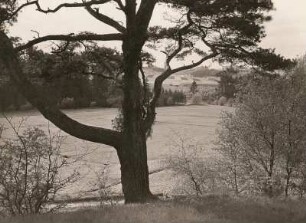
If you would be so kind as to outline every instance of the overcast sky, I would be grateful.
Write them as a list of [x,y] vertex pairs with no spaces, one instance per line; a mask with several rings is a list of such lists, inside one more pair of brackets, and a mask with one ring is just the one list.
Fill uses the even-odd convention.
[[[306,52],[306,0],[274,0],[275,11],[271,12],[273,19],[271,22],[266,23],[267,37],[262,41],[262,47],[276,48],[276,52],[288,57],[293,58],[304,55]],[[19,36],[26,40],[32,39],[35,35],[31,30],[36,30],[42,35],[64,33],[77,33],[81,31],[88,31],[100,33],[111,32],[116,32],[113,29],[103,25],[98,21],[93,18],[83,9],[78,9],[74,8],[64,9],[54,14],[50,14],[46,15],[35,11],[35,7],[30,7],[22,11],[19,17],[19,21],[11,28],[11,35],[15,36]],[[107,6],[103,12],[114,18],[123,17],[112,6]],[[156,24],[162,20],[163,16],[163,9],[157,8],[152,19],[152,24]],[[44,8],[55,6],[63,0],[42,0]],[[157,65],[162,66],[162,58],[157,61]],[[70,0],[74,2],[76,0]]]

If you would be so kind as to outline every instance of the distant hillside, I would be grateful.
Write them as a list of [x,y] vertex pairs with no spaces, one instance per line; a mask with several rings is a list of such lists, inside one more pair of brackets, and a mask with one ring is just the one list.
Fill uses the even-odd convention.
[[190,74],[194,77],[205,77],[216,76],[216,74],[220,72],[220,70],[214,69],[210,69],[206,67],[198,67],[194,69],[193,69],[191,73]]
[[[217,76],[215,75],[221,71],[221,70],[214,69],[210,69],[206,67],[199,67],[188,70],[181,71],[173,75],[188,75],[190,74],[191,76],[200,78],[202,77],[206,77]],[[151,67],[145,67],[144,70],[146,74],[150,76],[151,75],[155,76],[163,72],[164,70],[165,69],[153,66]]]
[[145,67],[143,68],[145,75],[146,73],[147,78],[150,78],[155,77],[163,72],[165,70],[162,68],[157,67],[153,66],[149,66],[151,67]]

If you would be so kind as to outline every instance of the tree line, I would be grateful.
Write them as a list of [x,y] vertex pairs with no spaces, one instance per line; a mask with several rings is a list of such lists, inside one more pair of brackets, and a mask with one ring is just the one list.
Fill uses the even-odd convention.
[[[22,54],[20,57],[22,61],[23,69],[28,75],[32,82],[36,82],[49,92],[51,97],[55,100],[59,107],[64,109],[92,107],[120,107],[123,97],[122,90],[120,87],[120,79],[106,78],[107,71],[98,66],[95,61],[104,54],[109,58],[108,66],[116,63],[110,59],[117,56],[120,61],[119,51],[96,46],[87,46],[86,51],[76,52],[84,45],[78,44],[73,44],[59,52],[48,53],[33,47]],[[32,108],[21,94],[7,75],[2,74],[0,84],[0,110],[4,111],[9,110],[16,110]],[[156,106],[172,106],[178,104],[183,104],[186,100],[185,94],[181,91],[163,90]],[[153,92],[148,88],[150,98]]]

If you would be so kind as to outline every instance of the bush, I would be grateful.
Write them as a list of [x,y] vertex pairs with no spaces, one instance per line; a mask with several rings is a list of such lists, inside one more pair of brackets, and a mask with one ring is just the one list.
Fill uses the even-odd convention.
[[74,108],[74,99],[72,98],[66,97],[64,98],[63,98],[60,104],[60,107],[64,109],[69,109]]
[[112,187],[116,185],[121,184],[121,181],[113,183],[110,183],[110,179],[109,172],[110,171],[109,167],[109,163],[105,163],[103,167],[98,171],[100,172],[95,172],[96,178],[91,184],[92,184],[95,189],[93,190],[98,192],[99,199],[100,201],[100,206],[102,206],[106,204],[110,205],[114,205],[118,203],[114,198],[113,196],[114,194],[112,188]]
[[225,105],[229,107],[233,107],[233,106],[235,102],[236,101],[232,98],[229,98],[226,103]]
[[189,139],[180,137],[172,143],[173,154],[176,154],[168,157],[167,162],[168,167],[174,171],[174,175],[179,178],[178,179],[174,193],[196,196],[199,197],[205,195],[205,193],[218,192],[220,191],[220,185],[218,182],[218,172],[214,162],[203,157],[203,147]]
[[[19,128],[14,125],[11,120],[7,119],[10,126],[9,130],[14,131],[15,139],[7,139],[1,138],[0,145],[0,206],[5,214],[12,215],[21,215],[39,213],[48,210],[48,203],[53,201],[58,192],[77,179],[78,173],[74,171],[67,176],[60,176],[58,172],[68,167],[70,163],[68,158],[60,154],[62,142],[62,138],[59,134],[51,135],[50,130],[48,135],[40,129],[36,128],[28,128],[21,133],[19,132]],[[48,211],[54,210],[60,206],[56,206]]]
[[305,86],[306,82],[305,69],[297,67],[295,71],[287,76],[281,77],[268,78],[260,76],[256,76],[248,81],[241,90],[240,99],[242,102],[233,113],[225,113],[222,119],[221,125],[219,151],[223,158],[221,162],[225,170],[228,170],[228,181],[233,189],[238,193],[242,192],[249,193],[261,193],[270,196],[278,196],[282,194],[288,195],[298,189],[302,193],[304,175],[306,160],[306,93]]
[[194,105],[201,105],[203,102],[201,94],[197,93],[193,95],[191,99],[191,103]]
[[158,100],[157,105],[158,106],[160,107],[165,106],[171,106],[179,104],[185,104],[186,102],[186,95],[181,91],[163,90]]
[[218,103],[219,106],[224,106],[226,104],[227,100],[227,98],[223,96],[219,98]]

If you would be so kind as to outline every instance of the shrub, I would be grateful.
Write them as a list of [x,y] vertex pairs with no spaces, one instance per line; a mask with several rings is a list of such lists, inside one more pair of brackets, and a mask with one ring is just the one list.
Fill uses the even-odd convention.
[[179,91],[163,90],[158,100],[157,105],[160,106],[171,106],[179,104],[185,104],[186,102],[186,95],[183,93],[185,92]]
[[203,102],[201,94],[197,93],[193,95],[191,99],[191,103],[194,105],[201,105]]
[[234,103],[235,102],[233,98],[229,98],[226,103],[225,105],[229,107],[233,107]]
[[168,156],[167,163],[168,167],[172,169],[174,173],[178,178],[177,185],[176,183],[175,193],[184,194],[200,197],[209,192],[217,192],[220,188],[218,181],[218,172],[214,162],[204,158],[203,155],[203,147],[197,143],[195,143],[191,140],[183,137],[178,137],[178,139],[171,144],[174,155]]
[[96,178],[92,183],[95,188],[94,191],[97,191],[99,196],[101,206],[107,204],[113,205],[117,203],[113,198],[113,195],[112,186],[114,186],[121,183],[120,181],[112,184],[110,183],[109,174],[109,163],[105,163],[103,167],[98,171],[100,172],[95,172]]
[[[61,155],[60,151],[62,143],[62,137],[58,134],[51,135],[50,129],[48,135],[39,128],[28,128],[21,133],[19,128],[14,125],[11,120],[7,119],[10,126],[10,130],[14,132],[15,139],[7,139],[1,138],[0,145],[0,206],[3,210],[5,214],[14,215],[21,215],[37,213],[48,210],[47,204],[53,201],[58,192],[77,179],[78,173],[74,171],[66,176],[60,176],[59,172],[66,168],[70,163],[69,158]],[[49,211],[59,207],[59,205],[49,210]]]
[[219,98],[218,103],[219,106],[224,106],[226,104],[227,100],[227,98],[223,96]]
[[74,108],[74,99],[69,97],[64,97],[66,98],[63,98],[60,104],[60,107],[64,109],[67,109]]

